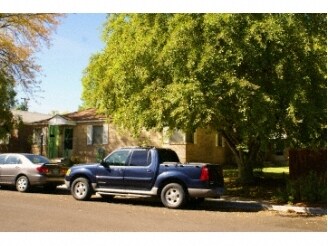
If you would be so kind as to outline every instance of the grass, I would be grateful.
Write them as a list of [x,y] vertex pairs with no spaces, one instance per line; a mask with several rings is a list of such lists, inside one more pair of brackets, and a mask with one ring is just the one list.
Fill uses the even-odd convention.
[[261,169],[254,169],[254,182],[247,185],[241,185],[238,181],[238,168],[228,168],[224,169],[225,190],[226,190],[225,195],[247,199],[260,200],[265,200],[275,204],[296,203],[300,203],[308,205],[313,205],[326,206],[327,196],[327,183],[320,181],[317,176],[308,176],[301,179],[296,182],[289,179],[289,167],[284,166],[282,167],[265,167]]
[[265,167],[261,169],[255,169],[254,174],[255,178],[253,183],[249,185],[242,185],[237,182],[238,176],[238,168],[229,168],[224,170],[225,184],[226,190],[225,194],[231,196],[239,197],[249,199],[263,200],[267,200],[272,202],[279,203],[279,199],[277,199],[286,186],[286,180],[288,176],[289,172],[289,167],[284,166],[282,167]]
[[266,167],[262,169],[262,172],[265,173],[270,174],[268,175],[273,174],[289,174],[289,167],[283,166],[285,167]]

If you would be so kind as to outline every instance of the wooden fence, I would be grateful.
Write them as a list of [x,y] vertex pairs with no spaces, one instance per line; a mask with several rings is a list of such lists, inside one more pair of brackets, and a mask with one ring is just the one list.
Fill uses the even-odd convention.
[[312,172],[321,177],[327,177],[327,150],[325,149],[316,150],[306,149],[291,149],[289,152],[289,174],[291,179],[294,180],[308,175]]

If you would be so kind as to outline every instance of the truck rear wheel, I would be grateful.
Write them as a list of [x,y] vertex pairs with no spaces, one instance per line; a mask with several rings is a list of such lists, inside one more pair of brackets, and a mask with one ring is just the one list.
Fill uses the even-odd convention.
[[180,208],[185,204],[186,200],[186,193],[182,186],[180,184],[176,183],[170,183],[165,186],[164,187],[161,192],[161,200],[164,206],[168,208]]
[[89,200],[92,194],[92,190],[88,180],[85,178],[78,178],[74,180],[71,187],[71,193],[76,200]]

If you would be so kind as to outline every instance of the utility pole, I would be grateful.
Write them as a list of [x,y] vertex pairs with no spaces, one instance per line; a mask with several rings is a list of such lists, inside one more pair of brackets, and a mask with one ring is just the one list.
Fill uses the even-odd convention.
[[31,99],[27,98],[20,98],[24,101],[23,102],[21,106],[21,110],[26,111],[28,111],[28,101]]

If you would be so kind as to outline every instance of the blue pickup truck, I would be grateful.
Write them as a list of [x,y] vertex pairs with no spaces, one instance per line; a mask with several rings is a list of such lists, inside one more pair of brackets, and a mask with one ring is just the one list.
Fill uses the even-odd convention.
[[180,163],[177,154],[173,150],[169,149],[149,147],[124,147],[116,150],[111,153],[99,163],[91,164],[81,164],[75,165],[68,170],[65,177],[65,184],[75,199],[80,200],[88,200],[95,193],[99,194],[104,198],[110,198],[116,195],[127,195],[156,196],[160,198],[164,206],[171,208],[180,208],[190,200],[200,201],[206,198],[218,198],[224,192],[224,183],[222,166],[206,163]]

